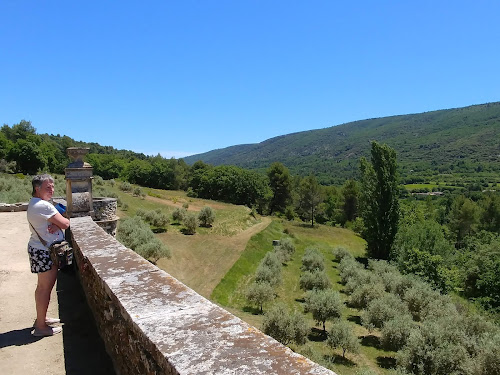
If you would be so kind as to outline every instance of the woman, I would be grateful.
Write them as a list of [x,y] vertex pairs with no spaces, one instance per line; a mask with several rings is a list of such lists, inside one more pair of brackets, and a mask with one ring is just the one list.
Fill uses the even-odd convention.
[[[57,274],[57,267],[54,267],[48,248],[53,242],[62,240],[64,237],[62,230],[69,228],[69,220],[62,216],[49,201],[54,193],[54,180],[50,175],[44,174],[33,177],[32,182],[33,191],[32,194],[33,198],[30,200],[27,213],[28,221],[30,225],[31,235],[28,245],[28,250],[31,266],[31,272],[38,274],[38,280],[35,292],[36,318],[32,334],[39,337],[50,336],[60,333],[63,329],[60,327],[52,327],[48,324],[60,323],[59,319],[55,318],[47,318],[46,314],[50,300],[51,292],[56,280]],[[47,246],[44,246],[40,240],[39,236],[46,242]]]

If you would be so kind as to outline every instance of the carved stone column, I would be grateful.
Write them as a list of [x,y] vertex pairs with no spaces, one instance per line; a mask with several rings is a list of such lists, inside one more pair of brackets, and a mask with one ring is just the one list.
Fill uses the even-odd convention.
[[88,153],[89,148],[73,147],[67,149],[67,153],[71,161],[67,168],[65,169],[66,189],[67,213],[69,217],[75,217],[90,216],[94,218],[92,195],[92,189],[93,169],[91,165],[83,161],[83,157]]

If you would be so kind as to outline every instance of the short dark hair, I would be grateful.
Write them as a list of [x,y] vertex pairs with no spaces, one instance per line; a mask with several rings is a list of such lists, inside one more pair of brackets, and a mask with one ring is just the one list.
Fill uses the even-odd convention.
[[36,187],[41,187],[44,181],[48,181],[52,183],[54,183],[54,180],[51,175],[47,174],[43,174],[41,175],[37,175],[32,178],[32,196],[34,196],[36,192]]

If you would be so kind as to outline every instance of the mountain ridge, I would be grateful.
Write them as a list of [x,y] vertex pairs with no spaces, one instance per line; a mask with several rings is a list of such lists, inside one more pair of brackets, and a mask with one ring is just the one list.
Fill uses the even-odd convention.
[[398,115],[354,121],[325,128],[292,133],[278,136],[253,144],[236,145],[183,158],[189,165],[198,160],[214,165],[234,165],[251,169],[263,170],[276,160],[287,166],[292,173],[302,175],[315,174],[327,183],[356,176],[359,158],[369,154],[369,143],[373,140],[387,144],[396,150],[402,173],[433,169],[439,172],[454,170],[456,165],[468,164],[469,169],[478,167],[497,170],[500,159],[500,101],[463,107],[425,112],[416,114]]

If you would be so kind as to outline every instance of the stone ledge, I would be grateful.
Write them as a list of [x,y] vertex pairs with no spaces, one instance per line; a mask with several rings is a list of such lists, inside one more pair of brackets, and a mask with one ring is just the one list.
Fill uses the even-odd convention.
[[335,374],[329,370],[296,353],[198,294],[168,274],[145,260],[134,252],[126,248],[96,225],[89,217],[71,218],[71,229],[76,262],[78,266],[82,285],[104,341],[119,374],[279,374]]
[[13,203],[15,204],[0,203],[0,212],[16,212],[27,211],[28,206],[28,202],[24,202],[22,203]]

